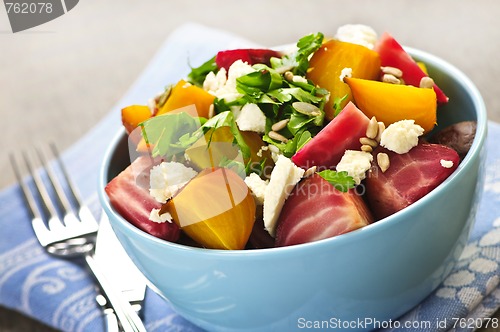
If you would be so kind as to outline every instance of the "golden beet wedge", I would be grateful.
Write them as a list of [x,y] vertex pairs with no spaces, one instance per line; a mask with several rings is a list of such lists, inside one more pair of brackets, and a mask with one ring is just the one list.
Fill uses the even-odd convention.
[[435,90],[403,85],[398,85],[376,81],[353,78],[345,78],[345,81],[349,86],[352,92],[355,103],[362,112],[369,118],[375,116],[378,121],[382,121],[387,126],[400,120],[412,119],[427,132],[433,129],[436,123],[437,100]]
[[251,194],[249,189],[242,179],[233,171],[223,168],[213,168],[202,171],[194,178],[175,196],[162,209],[170,212],[175,223],[191,238],[206,248],[215,249],[244,249],[254,225],[256,208],[254,199]]
[[145,105],[132,105],[126,107],[121,110],[121,114],[122,122],[127,132],[127,133],[131,133],[140,123],[150,118],[152,115],[151,111],[149,107]]
[[310,65],[307,74],[307,78],[311,80],[315,84],[330,91],[330,97],[325,106],[325,114],[327,119],[330,120],[334,118],[334,111],[333,104],[336,98],[343,98],[346,94],[347,96],[340,105],[341,110],[352,98],[349,87],[340,79],[343,68],[350,68],[352,71],[351,76],[353,77],[373,80],[378,78],[380,71],[380,59],[378,53],[372,50],[360,45],[335,40],[331,40],[324,43],[320,49],[314,53],[310,61]]
[[195,105],[196,109],[196,114],[189,114],[195,117],[204,117],[208,119],[209,109],[215,98],[214,96],[201,88],[191,84],[181,79],[172,89],[172,90],[164,105],[158,110],[157,115],[163,114],[169,112],[173,112],[186,106]]

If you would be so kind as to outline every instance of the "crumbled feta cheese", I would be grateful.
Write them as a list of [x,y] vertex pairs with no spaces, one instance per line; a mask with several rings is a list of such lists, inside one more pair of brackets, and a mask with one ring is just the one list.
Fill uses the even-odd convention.
[[159,215],[160,209],[152,209],[151,214],[150,212],[149,220],[150,220],[156,223],[163,223],[167,222],[171,223],[172,221],[172,217],[170,213],[168,212],[166,212],[160,215],[160,213]]
[[197,175],[197,172],[191,168],[187,167],[181,163],[175,162],[163,162],[153,167],[150,172],[150,195],[154,197],[159,202],[164,203],[169,199],[192,178]]
[[225,85],[227,81],[227,72],[225,68],[221,68],[217,73],[218,74],[214,74],[214,72],[210,72],[206,77],[203,83],[203,89],[211,93],[214,93]]
[[265,189],[264,198],[263,219],[266,230],[274,237],[276,229],[276,223],[285,201],[294,187],[301,179],[305,171],[297,166],[288,158],[282,155],[279,155],[276,163],[271,175],[269,183]]
[[245,178],[244,181],[251,191],[254,197],[257,204],[262,205],[263,205],[264,201],[264,197],[266,188],[269,182],[268,180],[262,180],[258,174],[254,173],[250,173],[250,175]]
[[339,163],[337,164],[336,169],[338,171],[347,171],[348,175],[352,177],[358,186],[366,176],[366,172],[370,169],[373,158],[372,154],[362,151],[346,150]]
[[241,60],[236,60],[230,67],[228,71],[228,79],[226,84],[229,84],[236,85],[236,79],[240,77],[256,71],[253,67],[246,62],[244,62]]
[[[207,88],[213,84],[213,87],[218,86],[220,87],[217,89],[211,89],[208,91],[220,99],[224,99],[228,102],[236,100],[242,96],[236,89],[236,79],[242,76],[246,75],[250,73],[255,72],[255,69],[247,63],[240,60],[236,60],[230,67],[227,73],[227,79],[223,85],[219,86],[219,84],[223,81],[221,76],[220,81],[215,74],[215,79],[218,83],[214,83],[212,76],[212,74],[207,83]],[[205,88],[205,81],[204,86]]]
[[409,151],[418,144],[418,138],[424,133],[424,129],[412,120],[402,120],[394,123],[390,125],[382,132],[381,136],[380,145],[390,150],[399,154],[403,154]]
[[346,68],[348,67],[344,68],[343,68],[339,77],[340,81],[343,82],[345,77],[352,77],[352,68]]
[[449,168],[453,167],[454,164],[453,161],[441,159],[440,162],[441,166],[445,168]]
[[265,115],[256,104],[250,103],[244,105],[241,109],[240,113],[236,120],[236,122],[240,130],[245,131],[253,131],[259,133],[264,133],[266,124],[266,117]]
[[373,49],[376,43],[378,38],[376,33],[374,29],[368,26],[360,24],[347,24],[338,28],[334,38],[340,41],[348,42],[364,46],[370,49]]

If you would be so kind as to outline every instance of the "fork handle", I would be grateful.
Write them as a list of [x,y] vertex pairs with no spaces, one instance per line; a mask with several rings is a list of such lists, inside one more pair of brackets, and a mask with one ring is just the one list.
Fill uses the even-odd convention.
[[104,312],[104,316],[105,322],[106,332],[120,332],[120,331],[116,315],[115,315],[114,311],[113,311],[109,309],[108,311]]
[[110,303],[124,331],[125,332],[147,332],[141,320],[128,301],[127,301],[116,291],[114,287],[106,278],[104,274],[101,270],[93,255],[89,253],[90,254],[85,255],[85,260],[93,274],[104,296]]

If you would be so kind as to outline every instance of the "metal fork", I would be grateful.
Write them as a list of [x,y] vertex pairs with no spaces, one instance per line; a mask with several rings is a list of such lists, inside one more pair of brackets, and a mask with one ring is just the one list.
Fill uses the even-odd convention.
[[[50,147],[69,190],[64,190],[61,183],[48,163],[44,153],[40,148],[36,150],[40,163],[51,184],[52,190],[57,202],[54,204],[48,189],[39,173],[35,171],[32,163],[27,153],[23,153],[24,163],[31,177],[37,193],[39,204],[28,184],[23,180],[16,157],[12,154],[10,155],[11,163],[32,215],[32,227],[39,242],[46,250],[50,254],[55,256],[70,259],[82,256],[95,277],[102,294],[114,310],[124,332],[146,332],[144,325],[128,301],[124,300],[122,296],[104,276],[94,257],[96,237],[99,226],[89,209],[81,203],[81,200],[65,169],[55,145],[51,144]],[[76,207],[77,213],[73,210],[72,206]],[[73,206],[69,201],[72,196]],[[56,204],[61,208],[56,210]],[[62,220],[59,214],[63,214]]]

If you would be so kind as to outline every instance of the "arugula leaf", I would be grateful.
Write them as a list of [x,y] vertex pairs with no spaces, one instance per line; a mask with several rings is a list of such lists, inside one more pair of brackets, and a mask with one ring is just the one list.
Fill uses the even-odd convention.
[[245,166],[243,162],[227,158],[226,156],[222,156],[222,158],[219,163],[219,167],[229,168],[235,172],[243,179],[251,173],[255,173],[260,176],[264,169],[266,162],[266,157],[260,163],[255,161],[249,160]]
[[247,74],[236,79],[236,90],[240,93],[246,95],[251,101],[255,101],[261,97],[265,92],[269,86],[270,78],[261,72],[258,71]]
[[232,170],[236,173],[243,179],[245,178],[247,174],[245,165],[240,161],[233,160],[226,157],[227,156],[222,156],[222,158],[219,164],[219,167],[222,167],[227,168]]
[[333,106],[334,110],[334,116],[335,118],[338,114],[339,115],[343,108],[341,106],[345,99],[346,100],[348,96],[348,94],[346,94],[342,97],[336,97],[334,100]]
[[323,171],[316,173],[331,184],[338,190],[342,192],[346,192],[350,189],[355,187],[355,182],[353,178],[345,171],[338,172],[331,170],[323,170]]
[[290,158],[301,148],[312,138],[312,134],[307,130],[303,129],[298,132],[290,139],[285,143],[276,141],[270,138],[267,134],[262,137],[263,141],[273,145],[277,147],[286,157]]
[[[147,143],[153,145],[153,149],[152,153],[153,157],[160,156],[171,156],[180,152],[183,152],[211,129],[215,129],[225,126],[229,127],[232,134],[241,151],[244,158],[250,158],[251,153],[250,148],[245,141],[238,128],[235,120],[234,113],[227,111],[218,114],[212,118],[203,123],[204,119],[200,118],[195,118],[183,112],[176,114],[165,114],[156,116],[147,120],[140,124],[143,136]],[[210,144],[210,140],[206,143]]]
[[245,168],[246,174],[247,175],[248,175],[253,172],[260,176],[261,176],[265,168],[267,159],[265,158],[264,157],[260,163],[255,161],[249,160]]
[[321,47],[324,37],[324,35],[320,32],[308,35],[303,37],[298,41],[297,46],[299,49],[296,54],[295,59],[298,65],[293,69],[293,74],[304,75],[309,66],[309,56],[315,52]]
[[191,71],[188,75],[187,77],[187,81],[197,86],[203,87],[202,86],[207,74],[213,71],[215,73],[219,70],[215,61],[215,55],[214,57],[210,59],[204,63],[200,66],[195,68],[191,67]]
[[199,118],[195,118],[183,112],[182,113],[172,114],[164,114],[153,117],[145,121],[140,124],[143,137],[147,143],[153,145],[153,149],[152,153],[153,157],[160,156],[171,156],[177,153],[184,151],[191,142],[186,135],[187,134],[195,132],[201,125]]
[[302,134],[298,137],[296,151],[298,151],[308,142],[312,139],[312,136],[310,132],[306,130],[301,133]]
[[[205,122],[201,128],[203,134],[207,132],[210,129],[216,129],[225,126],[229,127],[232,134],[241,151],[244,158],[250,158],[251,153],[250,148],[245,141],[241,133],[238,128],[236,123],[234,114],[230,111],[227,111],[220,113]],[[206,143],[210,144],[210,140]],[[197,135],[197,133],[194,134]]]
[[[264,100],[260,100],[266,92],[282,87],[283,82],[283,78],[277,71],[263,64],[257,64],[252,67],[258,71],[247,74],[236,79],[237,84],[236,87],[237,91],[247,96],[253,103],[262,102]],[[270,102],[268,99],[263,102]]]
[[242,106],[248,102],[248,100],[244,97],[229,102],[224,99],[221,99],[216,97],[213,102],[216,113],[217,114],[228,111],[231,111],[231,107],[234,106]]
[[300,113],[295,111],[291,115],[289,123],[288,122],[287,127],[293,135],[295,135],[304,128],[315,121],[315,117],[311,117]]
[[277,72],[277,71],[270,67],[264,64],[254,64],[253,68],[269,76],[269,83],[267,91],[276,89],[282,86],[283,82],[283,78],[280,73]]
[[281,58],[271,58],[270,61],[272,68],[279,70],[280,72],[291,71],[296,75],[304,76],[309,66],[309,57],[320,48],[323,42],[324,36],[321,32],[317,33],[308,35],[301,38],[297,43],[297,51],[286,55]]

